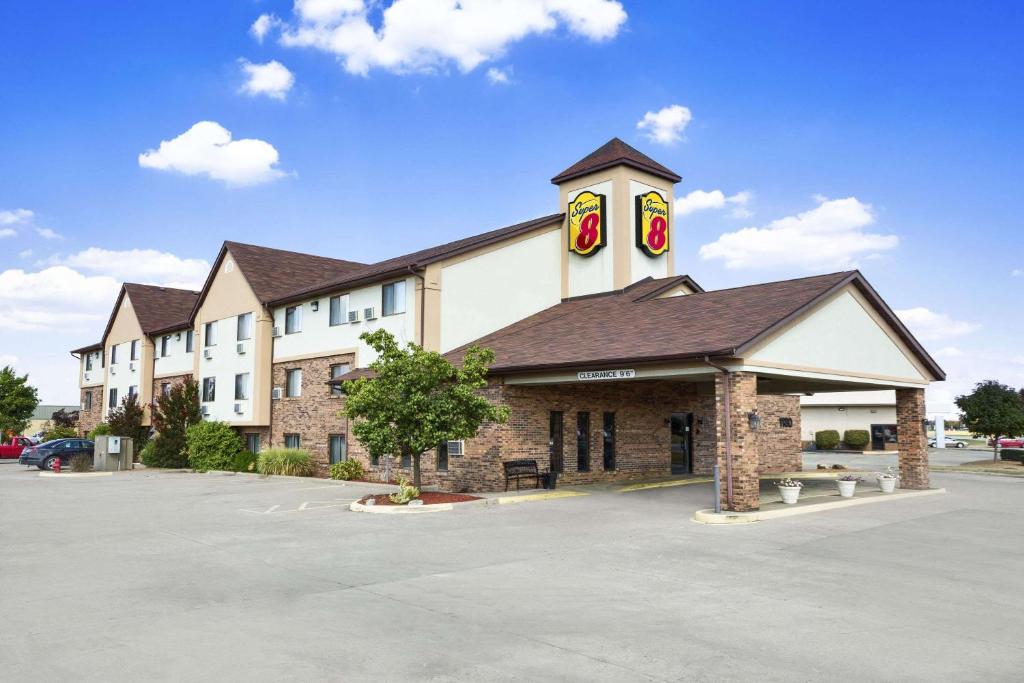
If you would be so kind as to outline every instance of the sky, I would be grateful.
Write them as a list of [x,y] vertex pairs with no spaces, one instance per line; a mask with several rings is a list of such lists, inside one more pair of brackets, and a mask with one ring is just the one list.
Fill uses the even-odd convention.
[[953,398],[986,378],[1024,387],[1022,160],[1024,4],[1013,2],[708,2],[608,0],[269,0],[69,3],[40,1],[0,4],[0,364],[28,374],[45,402],[77,404],[77,364],[67,350],[98,341],[122,280],[198,288],[223,239],[370,262],[559,211],[551,177],[616,135],[683,176],[677,189],[675,265],[708,290],[858,267],[946,370],[949,379],[928,389],[929,411],[950,412]]

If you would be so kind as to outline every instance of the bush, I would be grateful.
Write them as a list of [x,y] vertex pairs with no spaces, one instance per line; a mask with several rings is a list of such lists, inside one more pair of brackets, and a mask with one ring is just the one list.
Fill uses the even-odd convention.
[[868,430],[845,430],[843,437],[843,442],[850,448],[856,450],[863,450],[868,444],[870,440],[870,436]]
[[87,435],[88,439],[93,440],[100,435],[107,435],[111,434],[111,430],[110,425],[104,422],[101,422],[92,430]]
[[245,451],[240,436],[226,423],[214,421],[204,421],[187,428],[186,435],[186,449],[189,465],[198,472],[213,470],[231,470],[237,456]]
[[159,396],[152,410],[153,425],[157,432],[154,449],[151,456],[152,466],[172,468],[183,468],[189,465],[186,449],[186,433],[189,426],[202,422],[202,418],[199,406],[198,385],[194,379],[189,378],[185,381],[174,384],[168,393]]
[[78,436],[77,430],[72,427],[64,427],[58,426],[56,427],[52,427],[44,431],[42,438],[44,442],[64,438],[74,438]]
[[155,445],[155,440],[150,440],[142,449],[138,454],[140,462],[147,467],[159,467],[160,465],[154,463],[153,453]]
[[91,456],[84,454],[77,454],[71,458],[70,465],[72,472],[88,472],[92,470],[93,463],[93,459]]
[[1018,449],[1001,449],[1000,454],[1001,460],[1014,461],[1024,464],[1024,450]]
[[331,479],[340,480],[346,480],[361,479],[364,475],[364,471],[360,462],[356,460],[345,460],[330,465],[330,475]]
[[390,494],[389,498],[391,502],[397,505],[405,505],[419,496],[419,489],[410,484],[409,480],[403,477],[399,481],[400,490],[396,493]]
[[839,446],[840,440],[840,436],[838,430],[821,430],[815,433],[815,444],[818,449],[829,450],[835,449]]
[[257,472],[257,455],[248,451],[244,451],[235,456],[230,470],[238,472]]
[[311,455],[306,451],[298,449],[274,448],[261,452],[258,457],[257,468],[261,474],[268,475],[311,476],[315,474],[316,466]]

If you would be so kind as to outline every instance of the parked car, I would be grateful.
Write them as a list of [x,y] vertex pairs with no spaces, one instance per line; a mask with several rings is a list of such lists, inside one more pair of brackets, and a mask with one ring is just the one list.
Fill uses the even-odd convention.
[[29,465],[34,465],[43,470],[52,470],[56,461],[59,459],[62,468],[70,464],[71,458],[82,453],[92,457],[94,453],[95,443],[90,440],[74,438],[66,438],[53,440],[39,445],[26,448],[21,454],[18,464]]
[[16,436],[0,445],[0,458],[18,458],[22,453],[24,449],[33,445],[29,437],[23,436]]
[[[945,440],[945,448],[967,448],[967,443],[961,440],[947,437]],[[928,446],[933,448],[937,447],[937,441],[934,437],[928,440]]]
[[[1024,448],[1024,437],[1003,437],[998,440],[998,444],[1000,448]],[[988,447],[992,447],[995,445],[992,439],[989,439],[987,443]]]

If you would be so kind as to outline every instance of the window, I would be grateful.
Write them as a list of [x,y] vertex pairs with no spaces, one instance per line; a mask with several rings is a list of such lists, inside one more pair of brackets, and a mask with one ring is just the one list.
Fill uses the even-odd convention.
[[346,436],[342,434],[331,434],[329,437],[329,461],[331,464],[347,460],[347,449]]
[[246,433],[246,450],[251,453],[256,454],[260,452],[260,433]]
[[170,395],[171,386],[171,382],[163,382],[160,386],[161,395],[165,397]]
[[406,312],[406,298],[405,294],[406,284],[404,280],[383,285],[383,291],[382,314],[387,316]]
[[330,318],[329,325],[334,326],[347,323],[348,305],[348,294],[341,296],[335,296],[330,298]]
[[291,334],[301,332],[301,306],[286,307],[285,318],[285,334]]
[[92,391],[86,391],[83,395],[83,410],[91,410],[92,406]]
[[237,323],[236,340],[241,341],[250,339],[252,334],[252,312],[248,313],[242,314],[237,317]]
[[139,359],[138,344],[138,340],[132,340],[130,350],[130,360],[135,361]]
[[[330,379],[335,379],[349,372],[350,368],[350,364],[336,364],[330,366]],[[331,387],[331,397],[339,397],[343,396],[342,387],[333,385]]]
[[217,343],[217,321],[206,323],[204,327],[204,346],[207,347],[215,346]]
[[161,346],[160,357],[166,357],[169,355],[169,351],[170,335],[166,335],[161,338]]
[[301,397],[302,373],[301,369],[291,369],[286,371],[286,397]]
[[615,448],[616,432],[614,412],[605,412],[603,416],[603,462],[604,470],[608,471],[612,471],[616,469]]
[[292,434],[284,434],[284,444],[285,448],[294,449],[300,448],[301,443],[300,434],[290,433]]
[[93,355],[89,352],[85,357],[85,370],[90,372],[93,368]]
[[138,394],[138,385],[128,386],[128,394],[129,402],[133,401],[137,398]]
[[590,416],[589,412],[579,412],[577,416],[577,428],[576,432],[577,442],[577,471],[582,472],[586,472],[590,470],[589,443]]
[[186,333],[186,353],[190,353],[193,352],[194,342],[194,331],[189,329]]
[[207,377],[203,378],[202,393],[202,402],[213,402],[215,399],[215,391],[216,377]]
[[436,453],[437,454],[436,467],[437,471],[448,471],[449,467],[449,442],[442,442],[438,447]]
[[108,408],[113,409],[117,407],[117,388],[110,388],[108,395]]
[[111,365],[117,364],[117,346],[115,345],[110,348],[110,361]]
[[560,473],[563,471],[563,411],[551,411],[549,415],[549,467],[551,472]]
[[250,373],[241,373],[235,375],[235,386],[234,399],[237,400],[249,400],[249,383]]
[[407,469],[411,467],[411,453],[402,453],[400,460],[400,468]]

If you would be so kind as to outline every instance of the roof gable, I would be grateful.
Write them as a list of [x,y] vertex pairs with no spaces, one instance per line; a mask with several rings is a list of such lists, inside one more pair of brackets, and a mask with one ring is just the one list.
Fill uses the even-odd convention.
[[[131,283],[124,283],[121,288],[105,328],[99,348],[105,344],[120,311],[125,308],[124,304],[126,297],[130,303],[130,307],[139,327],[144,334],[151,334],[187,326],[190,320],[192,306],[200,294],[196,291]],[[85,347],[77,351],[90,350],[94,347]]]
[[552,178],[551,183],[559,184],[567,180],[581,176],[618,165],[625,165],[642,170],[675,183],[681,180],[680,176],[666,167],[616,137]]

